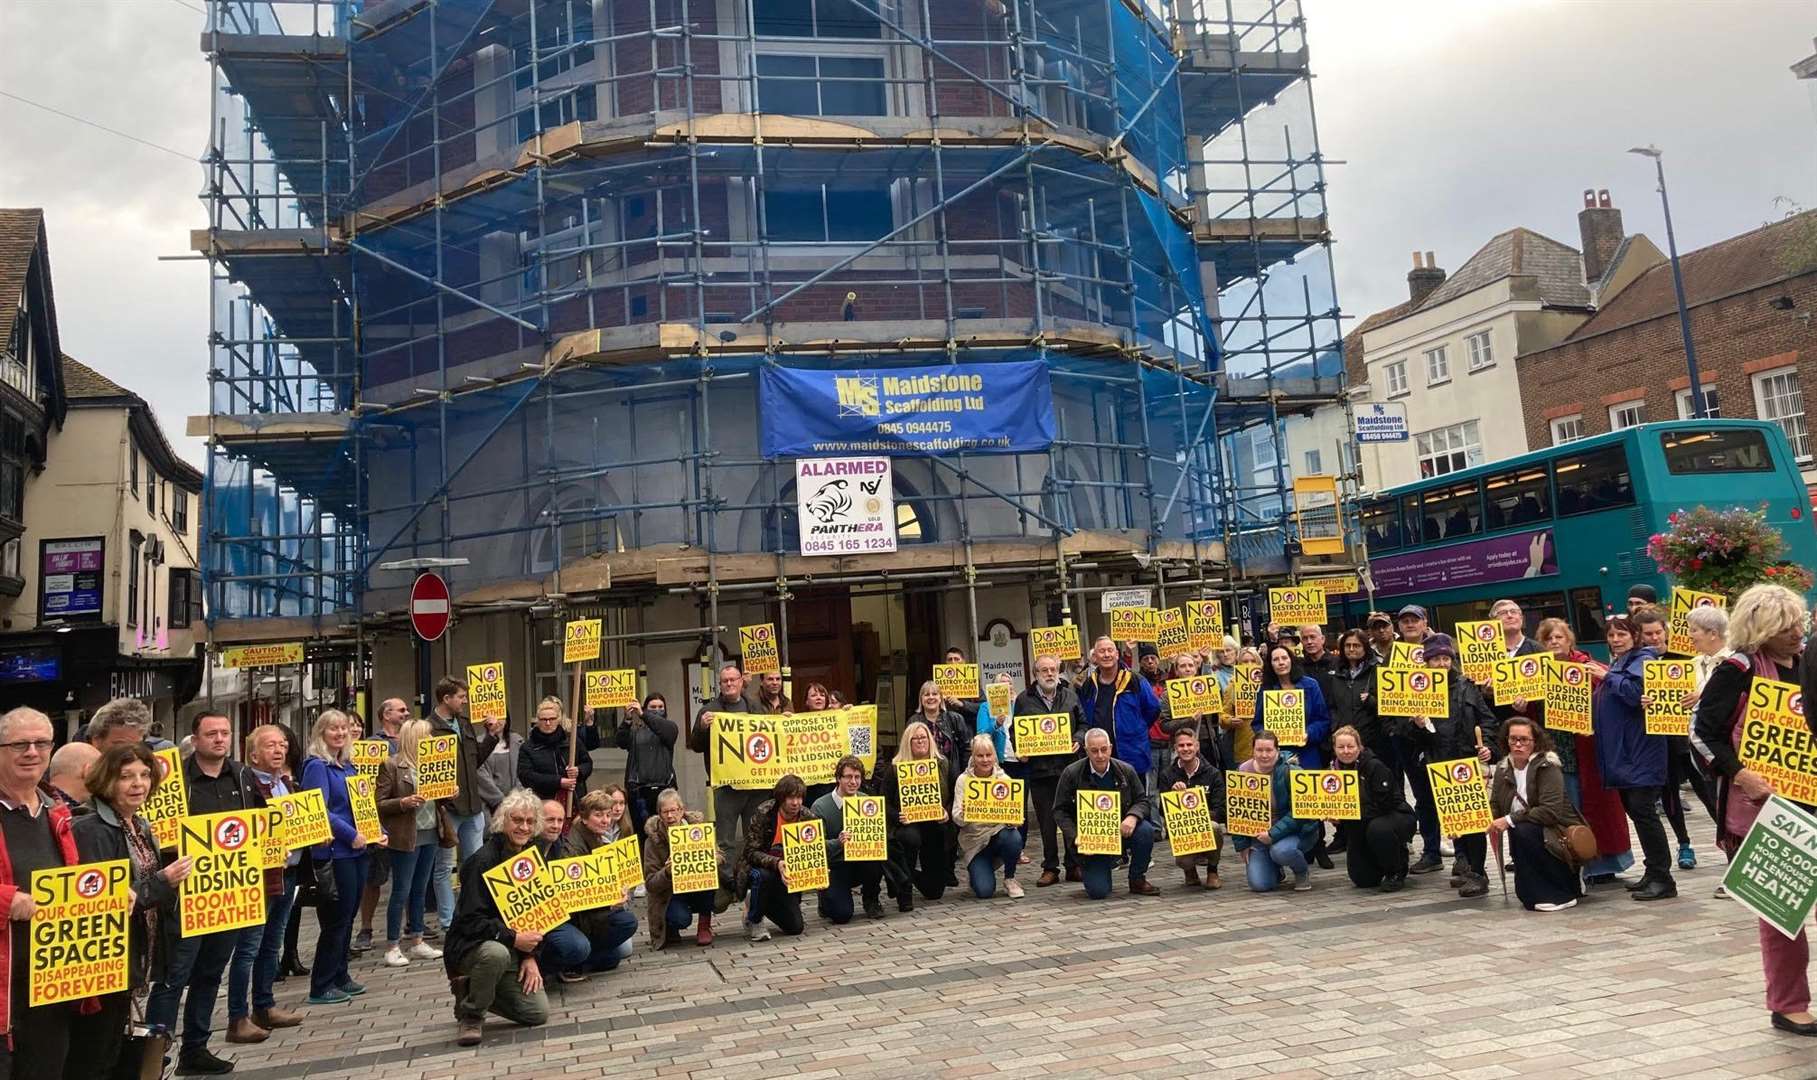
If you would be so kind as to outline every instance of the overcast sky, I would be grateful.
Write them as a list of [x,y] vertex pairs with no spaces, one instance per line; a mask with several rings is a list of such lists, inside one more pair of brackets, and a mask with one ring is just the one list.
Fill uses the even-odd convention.
[[[1630,231],[1664,237],[1649,162],[1623,151],[1649,141],[1664,148],[1681,251],[1706,244],[1780,216],[1790,205],[1817,206],[1817,115],[1810,86],[1791,78],[1788,66],[1813,52],[1817,5],[1802,0],[1305,0],[1324,153],[1344,163],[1330,172],[1330,207],[1342,307],[1356,318],[1402,300],[1412,250],[1434,250],[1442,267],[1454,269],[1491,235],[1520,224],[1576,246],[1575,214],[1585,187],[1609,187]],[[204,263],[159,261],[188,253],[189,231],[205,224],[198,196],[208,117],[207,65],[199,50],[199,0],[0,0],[0,93],[20,95],[181,153],[170,155],[0,96],[0,206],[42,206],[46,212],[64,350],[147,397],[180,450],[199,464],[200,442],[181,437],[188,416],[206,411],[207,272]]]

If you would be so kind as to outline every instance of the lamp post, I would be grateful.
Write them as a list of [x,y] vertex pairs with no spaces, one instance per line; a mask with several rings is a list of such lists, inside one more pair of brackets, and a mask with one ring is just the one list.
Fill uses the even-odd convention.
[[1651,158],[1655,163],[1668,243],[1668,251],[1689,378],[1693,418],[1702,419],[1707,415],[1705,398],[1702,389],[1687,307],[1678,254],[1676,248],[1663,165],[1663,152],[1655,146],[1629,148],[1629,153]]

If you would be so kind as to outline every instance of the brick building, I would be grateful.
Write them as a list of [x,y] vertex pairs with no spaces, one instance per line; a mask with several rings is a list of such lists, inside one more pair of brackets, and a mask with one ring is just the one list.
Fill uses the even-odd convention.
[[[1784,428],[1810,485],[1817,485],[1800,381],[1817,361],[1817,214],[1816,210],[1776,222],[1684,255],[1681,264],[1700,374],[1710,412],[1725,418],[1772,418]],[[1555,346],[1518,355],[1516,363],[1527,441],[1533,447],[1549,446],[1639,423],[1685,418],[1692,415],[1688,377],[1669,264],[1660,263],[1641,272],[1620,289],[1601,296],[1597,312]]]

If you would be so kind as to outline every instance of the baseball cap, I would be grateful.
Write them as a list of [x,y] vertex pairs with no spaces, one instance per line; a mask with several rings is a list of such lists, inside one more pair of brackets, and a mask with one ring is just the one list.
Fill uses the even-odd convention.
[[1387,624],[1393,624],[1393,618],[1384,612],[1378,611],[1373,611],[1368,614],[1364,625],[1373,625],[1379,622]]
[[1424,620],[1428,617],[1425,609],[1419,605],[1409,604],[1399,610],[1396,615],[1397,619],[1411,615]]
[[1441,655],[1455,658],[1457,654],[1455,643],[1449,635],[1441,634],[1436,634],[1426,640],[1423,647],[1426,659]]

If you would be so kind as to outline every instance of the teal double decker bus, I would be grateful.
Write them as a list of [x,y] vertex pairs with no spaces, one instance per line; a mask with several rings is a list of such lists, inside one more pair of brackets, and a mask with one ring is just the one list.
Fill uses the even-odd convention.
[[[1694,420],[1642,425],[1427,479],[1361,500],[1358,521],[1375,589],[1375,608],[1392,611],[1412,602],[1427,609],[1434,629],[1449,633],[1457,621],[1486,619],[1493,600],[1506,596],[1521,602],[1531,628],[1543,617],[1564,617],[1588,651],[1601,653],[1605,618],[1624,607],[1629,587],[1645,582],[1666,600],[1670,584],[1645,551],[1649,537],[1665,529],[1673,511],[1695,507],[1765,507],[1768,520],[1787,539],[1786,559],[1807,567],[1817,566],[1817,531],[1810,518],[1811,504],[1782,429],[1768,421]],[[1369,606],[1364,594],[1330,598],[1333,618],[1359,626]]]

